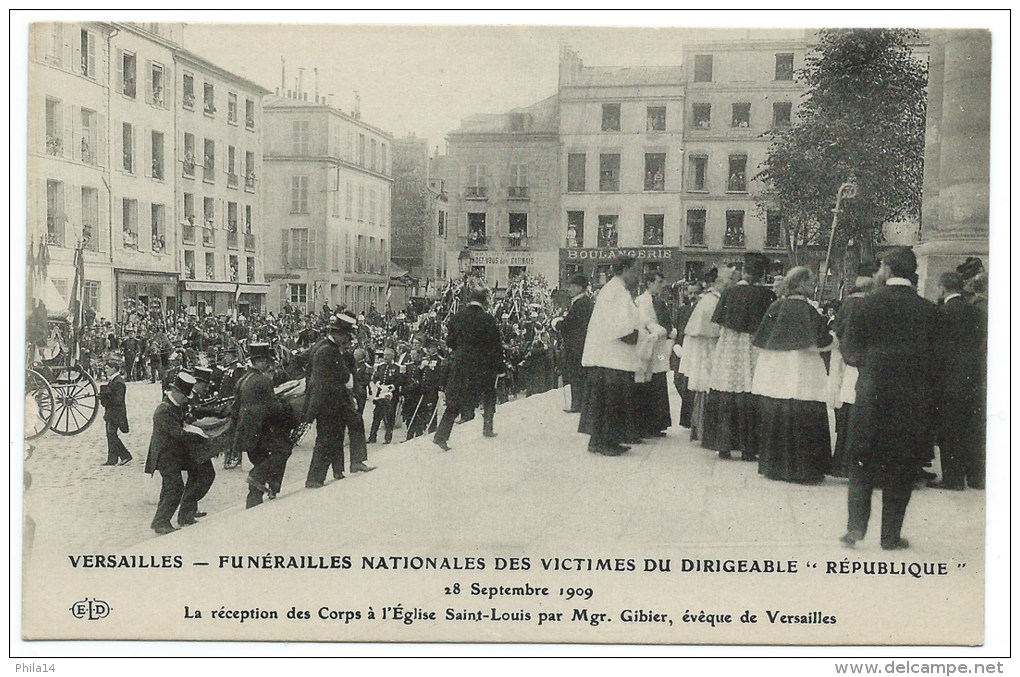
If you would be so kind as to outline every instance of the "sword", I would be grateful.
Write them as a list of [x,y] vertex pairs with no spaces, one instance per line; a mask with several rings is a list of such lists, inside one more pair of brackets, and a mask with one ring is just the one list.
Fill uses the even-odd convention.
[[424,397],[424,393],[422,393],[416,406],[411,418],[409,422],[406,423],[407,435],[405,441],[409,440],[411,434],[412,426]]

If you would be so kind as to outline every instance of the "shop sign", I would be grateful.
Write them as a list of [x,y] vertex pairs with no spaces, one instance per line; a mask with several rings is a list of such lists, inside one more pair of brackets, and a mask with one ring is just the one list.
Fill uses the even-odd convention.
[[679,258],[679,249],[666,247],[640,247],[636,248],[599,248],[561,249],[561,259],[567,262],[596,261],[611,261],[621,256],[629,256],[642,261],[665,261]]

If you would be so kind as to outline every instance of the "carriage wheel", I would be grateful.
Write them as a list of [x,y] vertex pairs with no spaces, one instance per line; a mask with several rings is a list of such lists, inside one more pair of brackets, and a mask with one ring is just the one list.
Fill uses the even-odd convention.
[[54,378],[50,382],[55,395],[55,411],[50,427],[56,433],[67,436],[78,434],[88,428],[95,420],[99,412],[98,387],[92,377],[79,365],[53,367]]
[[45,378],[37,371],[27,369],[25,373],[25,439],[30,440],[38,438],[50,428],[53,419],[55,408],[55,397],[54,392]]

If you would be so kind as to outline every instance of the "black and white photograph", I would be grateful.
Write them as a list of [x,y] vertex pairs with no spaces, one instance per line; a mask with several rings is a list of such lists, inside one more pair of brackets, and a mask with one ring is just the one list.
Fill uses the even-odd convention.
[[361,13],[23,11],[12,24],[11,132],[11,636],[20,672],[54,671],[42,657],[104,655],[233,656],[347,655],[388,642],[384,655],[446,655],[466,646],[500,655],[629,655],[834,658],[786,665],[782,674],[934,672],[952,656],[982,672],[1007,653],[1010,484],[1008,368],[1009,12],[629,12]]

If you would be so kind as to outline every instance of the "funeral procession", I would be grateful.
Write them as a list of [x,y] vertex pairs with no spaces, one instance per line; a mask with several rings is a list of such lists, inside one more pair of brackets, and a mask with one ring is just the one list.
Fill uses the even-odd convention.
[[[811,546],[833,558],[907,550],[927,559],[970,558],[983,547],[988,411],[990,37],[980,30],[802,29],[696,33],[654,63],[636,46],[633,63],[607,63],[592,42],[561,43],[548,73],[506,72],[492,95],[454,106],[440,87],[422,102],[354,78],[267,41],[271,57],[244,65],[202,25],[87,21],[31,24],[29,39],[27,271],[24,385],[25,552],[118,552],[152,540],[177,552],[226,519],[268,550],[336,528],[358,539],[429,538],[439,545],[583,543]],[[433,108],[417,127],[407,108]]]

